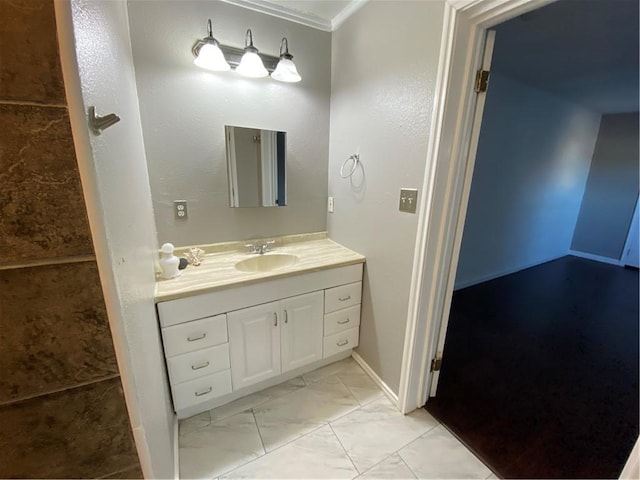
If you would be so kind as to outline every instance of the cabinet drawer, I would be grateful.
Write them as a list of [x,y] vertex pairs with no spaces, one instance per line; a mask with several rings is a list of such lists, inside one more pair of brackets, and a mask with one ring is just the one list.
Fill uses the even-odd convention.
[[324,338],[323,353],[323,357],[325,358],[343,351],[354,348],[358,345],[359,337],[359,327],[355,327]]
[[360,304],[324,315],[324,335],[325,337],[333,334],[353,327],[357,327],[360,323]]
[[209,317],[161,329],[165,352],[165,356],[169,357],[193,351],[227,342],[227,335],[226,314]]
[[336,287],[325,290],[325,300],[324,309],[325,313],[328,313],[348,307],[356,305],[361,303],[361,298],[362,282],[358,282]]
[[176,411],[207,401],[226,394],[232,392],[230,370],[225,370],[214,374],[172,386],[172,390],[174,405]]
[[202,377],[230,368],[228,343],[168,358],[167,363],[169,373],[170,381],[172,385]]

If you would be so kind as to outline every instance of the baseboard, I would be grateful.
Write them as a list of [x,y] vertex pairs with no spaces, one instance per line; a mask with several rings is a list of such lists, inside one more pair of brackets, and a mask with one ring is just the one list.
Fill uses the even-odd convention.
[[586,259],[600,262],[618,266],[624,266],[623,262],[617,259],[587,253],[578,251],[571,250],[567,253],[570,255]]
[[370,378],[380,387],[383,392],[393,403],[398,408],[398,396],[376,373],[364,360],[359,354],[354,351],[351,355],[352,357],[359,365]]
[[454,291],[465,288],[497,278],[508,275],[558,259],[566,256],[566,254],[562,254],[534,262],[518,266],[481,276],[473,279],[458,283],[456,282],[454,286]]
[[174,480],[180,480],[179,459],[179,423],[178,418],[175,414],[173,418],[174,422],[174,439],[173,443],[174,457]]

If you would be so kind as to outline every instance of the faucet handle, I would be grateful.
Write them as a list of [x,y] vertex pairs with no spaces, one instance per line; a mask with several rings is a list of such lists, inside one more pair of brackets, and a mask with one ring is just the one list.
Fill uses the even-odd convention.
[[257,253],[258,249],[254,244],[246,244],[245,247],[249,248],[249,253]]
[[269,251],[270,251],[269,246],[275,243],[275,240],[271,240],[269,241],[265,241],[259,248],[259,253],[263,254]]

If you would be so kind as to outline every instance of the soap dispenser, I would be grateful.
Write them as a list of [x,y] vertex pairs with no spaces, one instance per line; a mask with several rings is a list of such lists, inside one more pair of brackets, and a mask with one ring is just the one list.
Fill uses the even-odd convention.
[[170,243],[164,243],[161,248],[161,254],[159,262],[161,270],[160,278],[167,279],[174,278],[181,275],[182,271],[178,269],[180,261],[174,254],[174,245]]

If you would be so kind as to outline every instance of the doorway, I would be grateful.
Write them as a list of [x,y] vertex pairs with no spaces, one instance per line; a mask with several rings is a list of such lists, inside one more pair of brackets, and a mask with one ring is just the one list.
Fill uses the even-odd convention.
[[[484,129],[481,138],[455,283],[459,287],[470,287],[454,293],[438,395],[426,407],[445,419],[444,406],[457,411],[448,414],[452,425],[463,416],[462,406],[470,398],[487,397],[485,410],[475,404],[467,413],[466,429],[476,435],[484,424],[486,437],[496,442],[493,447],[477,446],[476,451],[500,451],[505,459],[498,470],[502,475],[534,477],[547,476],[564,477],[617,476],[637,435],[637,398],[629,394],[637,375],[637,273],[566,256],[574,245],[584,245],[584,235],[575,242],[576,224],[583,235],[583,217],[590,218],[584,189],[592,183],[590,168],[595,144],[606,123],[599,120],[601,111],[595,114],[588,108],[574,106],[576,99],[557,101],[558,92],[541,91],[540,86],[520,85],[518,79],[492,74],[491,86],[494,92],[509,92],[492,105],[490,88],[486,112],[509,116],[509,110],[526,116],[526,124],[511,119],[499,127],[503,135],[487,139]],[[596,412],[599,420],[607,419],[612,427],[618,420],[629,428],[616,424],[614,435],[626,429],[625,440],[615,440],[591,423],[586,430],[566,422],[576,410],[584,416]],[[527,23],[531,30],[537,29],[548,8],[555,22],[567,7],[562,1],[507,23]],[[582,454],[597,462],[580,461],[572,467],[561,446],[571,443],[571,431],[582,448]],[[571,350],[592,353],[600,348],[620,355],[607,356],[602,370],[584,356],[571,356]],[[546,470],[517,470],[514,465],[531,467],[538,461],[525,448],[537,442],[547,461]],[[604,451],[597,447],[596,437],[612,446],[613,464],[618,463],[617,473],[604,469]],[[497,435],[505,430],[494,420],[511,407],[515,409],[506,424],[516,425],[507,438]],[[539,360],[536,368],[518,368],[527,347],[533,348],[530,357]],[[511,314],[524,304],[525,309],[516,325],[505,323],[504,308]],[[473,202],[483,195],[475,191],[478,174],[487,186],[483,206]],[[584,374],[567,390],[572,375],[591,364],[591,374]],[[614,301],[605,294],[614,283],[622,297]],[[537,294],[523,295],[528,280],[537,286]],[[628,228],[636,198],[623,214]],[[505,275],[558,258],[562,259],[509,276]],[[567,308],[580,322],[563,321]],[[598,387],[608,385],[605,395],[596,401]],[[529,162],[521,156],[537,151],[537,157]],[[491,372],[484,381],[478,374],[482,368]],[[509,151],[507,162],[500,165],[497,159]],[[534,401],[528,392],[546,392]],[[449,345],[457,345],[462,354],[457,357]],[[514,372],[511,384],[499,382]],[[611,411],[596,408],[598,403],[605,403]],[[590,232],[587,241],[597,240],[597,233]],[[481,168],[483,156],[492,168]],[[618,185],[611,197],[625,189]],[[514,338],[502,335],[511,328]],[[594,15],[606,19],[607,11]],[[571,22],[564,22],[560,27],[566,30]],[[637,165],[634,190],[637,196]],[[606,332],[590,335],[602,327]],[[604,215],[609,220],[618,211]],[[613,386],[619,380],[620,394]],[[537,32],[536,43],[544,43]],[[496,386],[495,396],[487,395]],[[498,47],[502,38],[498,27]],[[475,379],[479,388],[471,390]],[[622,321],[616,326],[610,318]],[[580,463],[587,470],[576,470]],[[612,363],[618,368],[608,372]],[[522,410],[527,404],[533,411]]]

